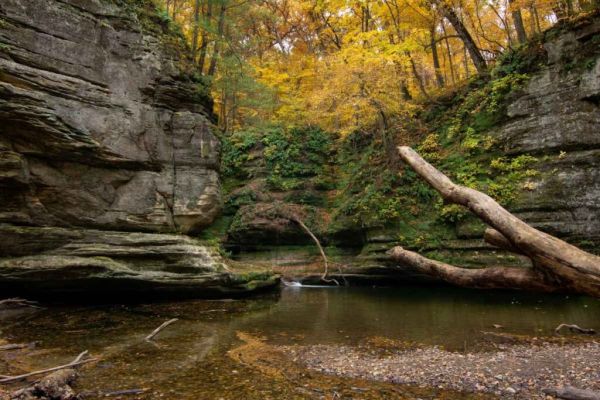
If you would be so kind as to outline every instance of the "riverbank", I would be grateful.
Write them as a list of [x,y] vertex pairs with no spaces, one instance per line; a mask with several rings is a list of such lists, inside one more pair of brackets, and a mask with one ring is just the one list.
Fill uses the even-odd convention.
[[451,352],[437,346],[411,349],[389,346],[383,351],[381,347],[370,345],[353,346],[327,345],[301,346],[286,346],[282,350],[289,353],[292,359],[311,370],[333,375],[414,386],[454,390],[464,392],[493,394],[504,399],[547,399],[544,390],[570,386],[600,391],[600,341],[559,344],[544,340],[537,340],[527,344],[500,344],[495,351],[471,352]]

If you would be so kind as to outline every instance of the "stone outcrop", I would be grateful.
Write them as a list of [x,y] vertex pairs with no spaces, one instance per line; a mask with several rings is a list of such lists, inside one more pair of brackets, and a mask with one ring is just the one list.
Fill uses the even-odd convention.
[[508,121],[493,132],[508,154],[532,154],[538,157],[540,175],[531,182],[532,190],[523,192],[518,202],[512,209],[519,216],[540,229],[591,248],[600,247],[600,55],[598,41],[600,37],[600,17],[589,20],[584,20],[576,26],[543,43],[548,59],[547,65],[534,75],[521,95],[512,101],[507,112]]
[[151,1],[103,0],[3,0],[0,4],[0,218],[2,243],[0,256],[0,284],[12,287],[34,285],[55,289],[116,288],[186,288],[201,293],[205,288],[225,290],[235,279],[215,252],[183,234],[196,233],[211,223],[222,209],[218,168],[220,143],[211,130],[212,105],[205,86],[194,77],[184,42],[159,16]]
[[102,229],[194,232],[211,223],[220,210],[220,190],[218,172],[219,142],[211,132],[206,106],[194,98],[203,88],[185,76],[185,59],[179,59],[164,37],[147,31],[122,9],[106,1],[6,0],[0,6],[0,72],[0,178],[3,184],[0,212],[0,222],[45,225],[95,226]]

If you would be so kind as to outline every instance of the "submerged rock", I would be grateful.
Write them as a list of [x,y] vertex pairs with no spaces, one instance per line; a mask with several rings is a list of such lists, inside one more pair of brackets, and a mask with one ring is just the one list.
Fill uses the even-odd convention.
[[179,233],[194,234],[210,224],[221,210],[221,189],[218,171],[220,143],[211,129],[212,103],[205,85],[195,77],[184,39],[172,30],[168,22],[161,20],[152,1],[40,0],[3,0],[0,5],[0,225],[0,291],[137,292],[157,289],[201,295],[246,291],[275,282],[265,274],[259,284],[228,271],[217,251]]

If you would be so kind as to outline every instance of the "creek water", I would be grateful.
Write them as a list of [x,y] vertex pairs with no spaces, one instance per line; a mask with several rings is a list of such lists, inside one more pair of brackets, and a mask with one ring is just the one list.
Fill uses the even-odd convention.
[[[484,339],[482,332],[495,330],[494,325],[502,325],[505,332],[536,336],[550,335],[559,323],[570,323],[600,330],[600,300],[586,297],[558,295],[529,295],[510,292],[485,292],[440,287],[349,288],[321,288],[287,287],[278,292],[246,299],[225,301],[201,300],[144,304],[77,306],[54,305],[38,310],[0,316],[0,338],[13,343],[37,342],[27,359],[26,369],[39,369],[68,362],[85,349],[102,360],[92,367],[86,367],[76,389],[108,391],[138,388],[149,389],[145,394],[122,398],[221,399],[312,398],[287,383],[279,381],[233,359],[227,352],[240,345],[239,332],[262,338],[270,344],[355,344],[377,337],[444,347],[458,351],[468,351]],[[152,344],[142,339],[161,323],[172,318],[180,319],[161,332]]]

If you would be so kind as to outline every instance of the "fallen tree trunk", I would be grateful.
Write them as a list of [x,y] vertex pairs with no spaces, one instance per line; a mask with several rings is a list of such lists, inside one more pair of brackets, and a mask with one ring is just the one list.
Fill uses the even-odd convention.
[[550,284],[566,290],[600,297],[600,257],[586,252],[559,239],[533,228],[506,210],[490,197],[473,189],[454,184],[450,179],[427,162],[409,147],[403,146],[398,149],[401,158],[435,189],[439,192],[446,201],[464,206],[497,231],[498,235],[491,233],[494,238],[503,241],[501,247],[508,247],[529,257],[535,267],[532,271],[538,270],[543,273],[537,275],[542,281],[542,286]]
[[417,272],[423,273],[429,276],[435,277],[452,284],[463,287],[483,289],[525,289],[544,292],[557,292],[562,290],[558,287],[547,283],[535,270],[530,268],[494,267],[475,269],[462,268],[426,258],[414,252],[406,250],[398,246],[388,252],[392,259],[401,264],[410,266]]

